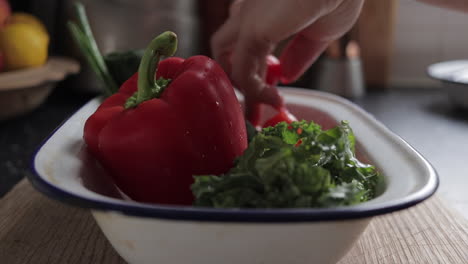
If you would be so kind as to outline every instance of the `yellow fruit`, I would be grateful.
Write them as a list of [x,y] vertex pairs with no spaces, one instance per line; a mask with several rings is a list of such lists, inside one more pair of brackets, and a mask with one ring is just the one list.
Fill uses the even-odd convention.
[[18,12],[14,12],[8,19],[8,23],[11,24],[22,23],[31,25],[36,27],[46,33],[47,33],[47,30],[43,23],[36,17],[30,14],[26,13]]
[[46,62],[48,55],[48,50],[49,38],[48,34],[37,28],[37,26],[21,23],[17,23],[13,24],[8,24],[5,28],[0,31],[0,49],[4,55],[6,70],[13,70],[31,67],[41,66]]

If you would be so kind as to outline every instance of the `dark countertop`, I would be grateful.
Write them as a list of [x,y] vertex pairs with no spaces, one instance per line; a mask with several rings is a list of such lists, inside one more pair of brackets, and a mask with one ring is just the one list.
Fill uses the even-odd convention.
[[[441,90],[431,89],[394,89],[388,91],[368,94],[356,102],[408,142],[430,161],[439,173],[441,180],[439,194],[468,218],[468,196],[465,189],[468,184],[468,175],[465,175],[468,159],[468,112],[453,108],[448,99]],[[82,94],[60,87],[55,90],[44,104],[34,112],[11,120],[0,122],[0,197],[4,195],[8,190],[28,173],[31,157],[38,145],[62,122],[88,100],[95,96],[95,94]]]
[[453,106],[443,90],[421,89],[399,89],[384,93],[370,94],[357,103],[372,114],[389,128],[404,139],[426,158],[435,168],[440,178],[440,186],[437,193],[453,207],[459,211],[468,220],[468,195],[466,189],[468,185],[468,111]]
[[57,87],[44,104],[34,111],[28,114],[12,119],[4,121],[0,121],[0,198],[7,192],[20,180],[28,173],[33,153],[42,141],[62,122],[82,105],[95,95],[89,94],[86,95],[67,90],[66,87]]

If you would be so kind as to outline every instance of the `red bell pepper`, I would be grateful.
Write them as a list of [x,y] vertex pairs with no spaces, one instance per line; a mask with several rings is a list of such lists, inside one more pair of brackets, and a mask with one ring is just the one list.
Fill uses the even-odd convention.
[[[298,120],[287,109],[284,103],[276,108],[279,113],[268,120],[261,127],[261,104],[257,102],[246,102],[246,107],[248,108],[247,115],[247,119],[253,126],[257,128],[264,127],[273,126],[280,122],[285,122],[290,123]],[[267,70],[266,74],[265,81],[268,85],[276,86],[279,82],[282,77],[281,65],[278,59],[272,55],[268,55],[267,58]]]
[[172,56],[175,51],[177,39],[173,32],[165,32],[153,40],[145,52],[138,72],[123,84],[117,93],[106,99],[86,122],[84,129],[84,139],[90,151],[110,174],[123,192],[136,201],[167,204],[191,204],[193,200],[190,186],[193,182],[193,175],[226,173],[233,165],[234,159],[242,154],[247,146],[247,136],[243,114],[230,81],[220,66],[213,60],[204,56],[196,56],[186,59],[171,57],[159,62],[160,57]]

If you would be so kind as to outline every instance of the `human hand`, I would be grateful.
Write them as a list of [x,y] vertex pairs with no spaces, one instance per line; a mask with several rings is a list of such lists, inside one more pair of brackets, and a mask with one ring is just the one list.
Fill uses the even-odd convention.
[[357,19],[364,0],[236,0],[231,4],[229,18],[213,36],[211,40],[211,45],[214,57],[221,65],[231,78],[234,84],[245,96],[248,101],[268,104],[279,108],[283,103],[280,95],[275,87],[265,83],[266,57],[273,52],[279,42],[289,38],[293,37],[282,53],[280,59],[282,70],[282,83],[289,83],[301,76],[304,72],[318,57],[323,52],[330,42],[340,37],[350,29]]
[[418,1],[437,6],[463,12],[468,12],[468,2],[465,0],[418,0]]

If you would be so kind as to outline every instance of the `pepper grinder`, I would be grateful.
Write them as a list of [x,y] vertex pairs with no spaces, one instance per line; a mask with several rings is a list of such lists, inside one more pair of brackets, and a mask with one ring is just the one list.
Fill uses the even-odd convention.
[[357,99],[362,97],[365,93],[365,87],[359,46],[357,42],[353,40],[351,40],[349,34],[345,34],[342,38],[333,42],[327,49],[321,65],[318,83],[318,89],[324,91],[332,93],[351,99]]

